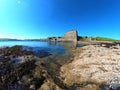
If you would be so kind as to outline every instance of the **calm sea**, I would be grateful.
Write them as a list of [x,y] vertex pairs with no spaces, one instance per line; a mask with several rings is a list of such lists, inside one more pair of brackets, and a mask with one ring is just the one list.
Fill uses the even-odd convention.
[[74,48],[75,45],[73,43],[63,42],[50,42],[36,41],[0,41],[0,47],[8,46],[11,47],[17,45],[22,45],[23,47],[32,48],[34,50],[44,50],[48,51],[52,53],[62,54],[65,53],[65,52],[70,50]]

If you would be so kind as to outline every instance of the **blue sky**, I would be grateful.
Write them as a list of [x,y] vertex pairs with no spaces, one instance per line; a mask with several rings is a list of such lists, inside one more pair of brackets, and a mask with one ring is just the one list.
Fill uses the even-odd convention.
[[80,36],[100,36],[114,38],[116,39],[120,39],[120,0],[0,0],[0,38],[19,38],[23,39],[24,38],[45,38],[49,36],[63,36],[65,32],[66,32],[72,29],[77,29]]

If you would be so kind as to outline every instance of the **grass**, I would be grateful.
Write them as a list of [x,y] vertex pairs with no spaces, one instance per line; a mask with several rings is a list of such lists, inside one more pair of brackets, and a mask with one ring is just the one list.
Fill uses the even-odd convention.
[[85,36],[87,37],[82,37],[78,36],[78,41],[90,41],[88,40],[97,41],[107,41],[116,42],[120,42],[120,40],[113,39],[111,38],[101,37],[97,36],[99,37],[89,37]]
[[92,37],[91,40],[100,41],[120,41],[120,40],[112,39],[112,38],[100,37]]

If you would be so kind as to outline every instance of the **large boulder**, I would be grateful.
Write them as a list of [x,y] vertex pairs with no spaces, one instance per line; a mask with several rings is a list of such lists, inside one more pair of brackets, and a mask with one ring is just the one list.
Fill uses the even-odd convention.
[[70,31],[66,33],[65,33],[64,37],[64,41],[70,41],[77,42],[77,39],[78,35],[76,30],[72,30]]

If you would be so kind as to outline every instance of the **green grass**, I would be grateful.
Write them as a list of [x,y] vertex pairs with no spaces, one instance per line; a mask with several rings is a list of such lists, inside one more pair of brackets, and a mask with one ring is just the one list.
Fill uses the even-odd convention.
[[112,39],[112,38],[100,37],[92,37],[91,40],[100,41],[120,41],[120,40]]
[[90,39],[91,38],[92,41],[107,41],[116,42],[120,42],[120,40],[112,39],[113,38],[100,37],[99,36],[97,37],[89,37],[85,36],[87,37],[82,37],[78,36],[78,41],[89,41]]

